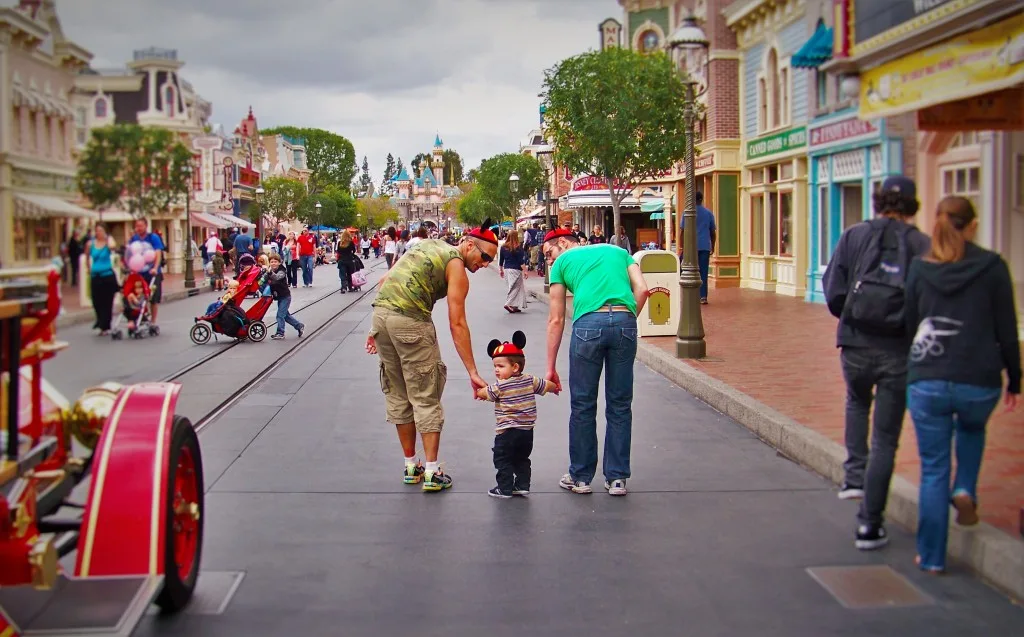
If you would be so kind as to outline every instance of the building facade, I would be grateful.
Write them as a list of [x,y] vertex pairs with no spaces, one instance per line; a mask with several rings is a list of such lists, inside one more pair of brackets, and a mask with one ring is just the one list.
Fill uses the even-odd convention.
[[791,58],[809,38],[805,0],[740,0],[729,5],[724,11],[728,26],[737,34],[737,43],[742,55],[740,63],[741,151],[740,218],[741,286],[791,296],[805,296],[806,272],[810,261],[807,225],[808,219],[808,122],[807,73],[792,68]]
[[1024,8],[1021,3],[998,0],[941,0],[917,3],[890,3],[881,10],[864,0],[833,0],[832,11],[842,19],[835,33],[832,59],[820,68],[842,77],[847,96],[857,97],[857,115],[864,122],[907,115],[917,124],[913,143],[904,145],[904,156],[914,165],[907,172],[917,179],[921,208],[917,221],[924,231],[931,230],[938,201],[946,195],[965,196],[975,204],[979,217],[978,244],[1001,253],[1008,263],[1015,282],[1019,313],[1024,307],[1024,90]]
[[70,98],[77,72],[89,63],[91,54],[65,37],[52,0],[33,2],[25,0],[14,7],[0,8],[0,207],[0,267],[13,267],[43,263],[59,256],[61,243],[79,226],[94,218],[94,213],[75,204],[74,113]]
[[409,226],[415,223],[421,223],[439,228],[446,223],[442,218],[446,218],[449,201],[459,196],[461,192],[457,184],[444,184],[444,163],[443,154],[445,149],[441,138],[437,134],[431,153],[430,166],[422,165],[420,177],[411,177],[407,169],[403,168],[391,181],[395,193],[390,202],[398,209],[400,217]]
[[260,185],[263,173],[270,173],[271,167],[266,146],[259,132],[258,123],[251,106],[247,114],[233,131],[232,138],[233,160],[231,164],[232,176],[232,192],[233,212],[238,224],[249,227],[260,234],[262,230],[262,219],[250,217],[256,198],[256,190]]

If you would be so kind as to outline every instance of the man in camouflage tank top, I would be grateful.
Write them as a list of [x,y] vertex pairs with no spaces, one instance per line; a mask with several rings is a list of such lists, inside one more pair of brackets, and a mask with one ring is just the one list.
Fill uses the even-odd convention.
[[[498,247],[497,237],[484,226],[469,233],[454,247],[441,240],[422,240],[400,257],[382,281],[374,306],[372,325],[366,344],[367,353],[379,355],[381,388],[385,396],[387,421],[396,426],[405,461],[404,484],[421,484],[424,491],[439,491],[452,487],[452,478],[438,467],[438,453],[444,413],[441,401],[448,370],[442,361],[432,317],[433,308],[437,301],[447,297],[450,328],[456,349],[469,375],[473,392],[488,385],[480,376],[474,359],[469,328],[466,320],[465,303],[469,288],[467,272],[474,273],[494,260]],[[420,464],[416,451],[417,431],[422,441],[426,465]]]

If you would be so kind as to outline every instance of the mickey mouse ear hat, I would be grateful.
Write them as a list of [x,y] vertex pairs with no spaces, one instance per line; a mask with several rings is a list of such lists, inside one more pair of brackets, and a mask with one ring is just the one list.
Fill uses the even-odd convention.
[[487,347],[488,355],[492,358],[504,356],[525,356],[523,349],[526,344],[526,335],[521,331],[516,331],[513,335],[511,342],[502,342],[496,339],[492,340]]
[[475,228],[468,233],[472,237],[479,239],[497,246],[498,244],[498,239],[495,233],[490,229],[492,222],[490,218],[486,218],[478,228]]

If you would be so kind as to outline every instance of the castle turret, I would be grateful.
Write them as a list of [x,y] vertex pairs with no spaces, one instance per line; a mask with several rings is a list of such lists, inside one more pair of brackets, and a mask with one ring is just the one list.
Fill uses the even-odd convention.
[[443,178],[443,174],[444,162],[443,158],[444,148],[442,141],[438,134],[435,138],[434,147],[432,153],[432,159],[431,166],[436,184],[440,186],[444,185]]

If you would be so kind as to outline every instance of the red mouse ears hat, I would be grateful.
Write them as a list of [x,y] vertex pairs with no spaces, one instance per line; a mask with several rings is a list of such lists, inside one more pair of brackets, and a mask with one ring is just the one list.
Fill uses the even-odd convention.
[[494,232],[490,230],[492,223],[491,219],[487,217],[480,226],[469,231],[469,236],[479,239],[497,246],[498,244],[498,239]]
[[492,358],[504,356],[525,356],[523,349],[526,343],[526,335],[521,331],[516,331],[513,335],[512,342],[502,342],[496,339],[492,340],[487,347],[488,355]]
[[562,237],[570,237],[574,239],[578,239],[577,235],[572,230],[564,228],[557,228],[550,231],[545,235],[544,240],[545,243]]

